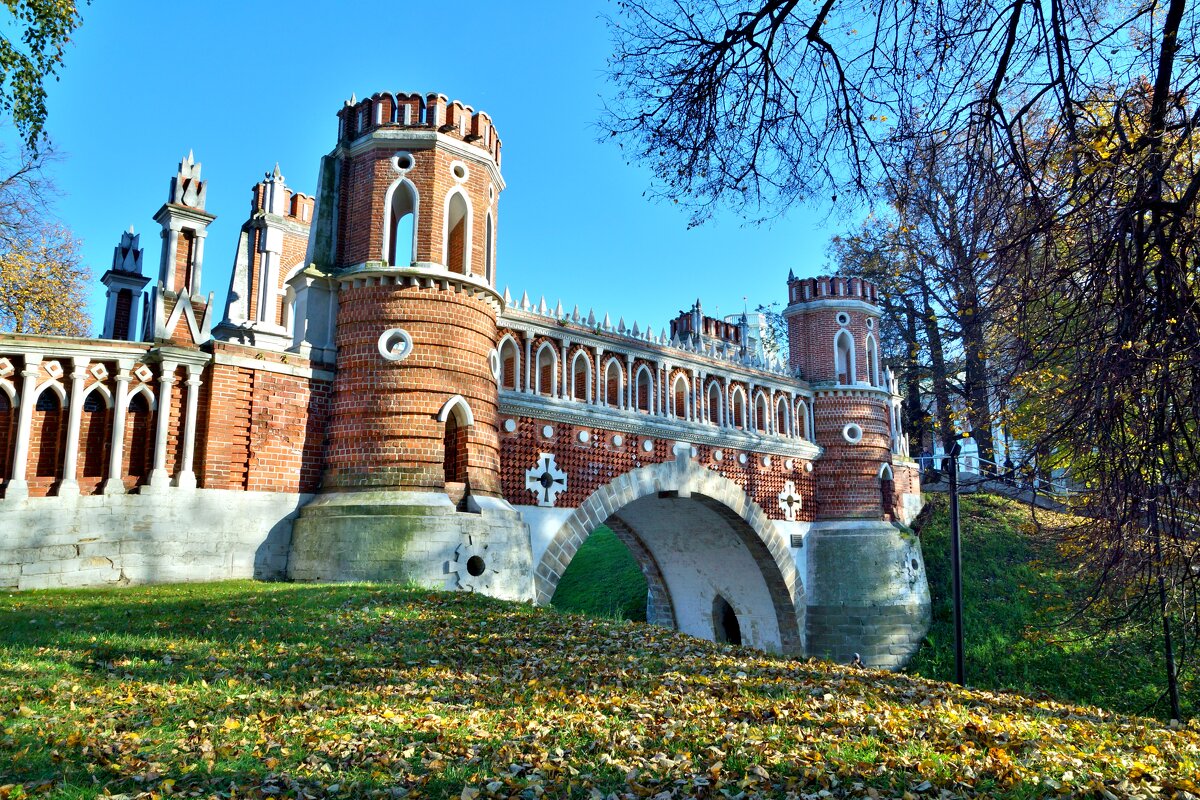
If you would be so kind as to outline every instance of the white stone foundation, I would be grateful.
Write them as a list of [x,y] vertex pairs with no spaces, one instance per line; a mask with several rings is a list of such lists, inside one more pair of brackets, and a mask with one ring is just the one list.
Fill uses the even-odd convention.
[[0,500],[0,589],[31,589],[175,582],[193,582],[240,578],[278,579],[285,577],[294,517],[312,495],[204,489],[186,491],[170,490],[154,494],[118,494]]

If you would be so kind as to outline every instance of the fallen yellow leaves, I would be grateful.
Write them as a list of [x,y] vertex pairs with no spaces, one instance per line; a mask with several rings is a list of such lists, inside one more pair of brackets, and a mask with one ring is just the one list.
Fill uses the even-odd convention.
[[[1200,747],[1197,728],[1173,731],[1146,720],[1010,695],[975,691],[893,674],[786,659],[702,642],[644,625],[591,620],[464,595],[442,595],[391,588],[224,584],[54,596],[24,595],[0,601],[4,671],[0,673],[0,800],[20,800],[31,795],[122,797],[128,800],[204,797],[235,798],[510,798],[835,797],[948,799],[955,797],[1193,797]],[[73,618],[72,626],[21,626],[22,615]],[[244,634],[225,633],[220,621],[233,614]],[[130,606],[146,633],[129,631]]]

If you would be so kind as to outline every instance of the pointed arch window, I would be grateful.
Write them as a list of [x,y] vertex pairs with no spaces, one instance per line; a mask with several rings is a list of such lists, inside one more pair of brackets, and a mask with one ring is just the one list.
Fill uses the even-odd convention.
[[807,440],[811,440],[808,412],[807,404],[802,400],[797,401],[795,416],[796,424],[796,433],[799,437]]
[[107,395],[98,386],[87,393],[83,403],[80,422],[79,475],[85,478],[99,478],[104,476],[105,467],[108,461],[108,450],[111,439],[109,427],[110,419],[107,412],[111,404]]
[[153,453],[153,408],[148,390],[144,389],[135,392],[129,399],[124,437],[124,445],[125,475],[140,480],[148,476],[151,470]]
[[387,223],[385,229],[387,237],[385,258],[390,265],[403,267],[411,265],[415,258],[415,236],[418,201],[416,189],[409,181],[402,179],[392,188],[388,209]]
[[684,375],[677,375],[673,383],[673,388],[674,416],[680,419],[686,419],[690,417],[689,408],[689,391],[690,387],[689,382]]
[[470,205],[464,193],[456,188],[447,198],[445,221],[445,265],[449,271],[460,274],[471,274],[470,254],[471,244],[471,210]]
[[16,413],[15,392],[6,385],[0,381],[0,479],[10,475],[11,453],[15,445]]
[[757,395],[755,401],[755,414],[754,427],[757,432],[762,433],[767,433],[769,422],[769,412],[766,398],[764,393],[760,391]]
[[849,385],[855,383],[855,359],[853,339],[848,331],[842,330],[838,334],[835,340],[835,362],[838,384]]
[[731,424],[733,428],[746,429],[746,398],[740,387],[735,387],[731,396]]
[[501,366],[500,387],[505,390],[515,391],[519,390],[520,372],[520,351],[515,341],[510,337],[505,337],[500,347],[499,351]]
[[706,404],[709,424],[717,425],[721,425],[723,406],[720,388],[718,383],[714,381],[709,385]]
[[622,408],[624,404],[623,400],[624,394],[624,382],[622,369],[617,359],[610,359],[607,363],[604,375],[604,401],[606,405],[618,408]]
[[580,350],[575,355],[572,361],[572,378],[571,383],[572,399],[582,402],[587,402],[590,396],[591,382],[591,363],[585,352]]
[[61,478],[62,453],[65,443],[66,425],[65,392],[56,384],[52,384],[41,391],[36,400],[31,431],[30,452],[36,455],[33,459],[34,477],[47,478]]
[[866,341],[866,345],[868,381],[872,386],[879,386],[878,349],[874,337],[869,335]]
[[546,396],[554,396],[558,378],[558,371],[557,356],[554,346],[549,342],[544,342],[537,351],[536,362],[536,393]]
[[635,387],[635,409],[645,413],[653,413],[654,403],[654,380],[649,369],[643,365],[638,371]]
[[775,434],[781,436],[792,435],[789,413],[789,407],[785,397],[780,396],[777,400],[776,404],[775,425]]

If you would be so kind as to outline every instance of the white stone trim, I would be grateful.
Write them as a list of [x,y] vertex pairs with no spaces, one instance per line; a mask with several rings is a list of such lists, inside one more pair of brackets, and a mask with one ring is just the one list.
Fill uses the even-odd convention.
[[453,411],[457,408],[462,408],[460,420],[461,423],[471,427],[475,424],[474,417],[469,404],[462,395],[456,394],[450,398],[444,403],[437,416],[437,420],[442,423],[446,422]]

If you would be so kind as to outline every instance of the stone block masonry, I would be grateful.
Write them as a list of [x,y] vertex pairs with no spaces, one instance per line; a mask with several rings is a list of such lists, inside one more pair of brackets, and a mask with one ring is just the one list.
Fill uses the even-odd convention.
[[0,500],[0,589],[35,589],[152,583],[207,581],[241,578],[276,580],[286,577],[293,519],[312,495],[303,494],[201,489],[162,495],[121,494]]

